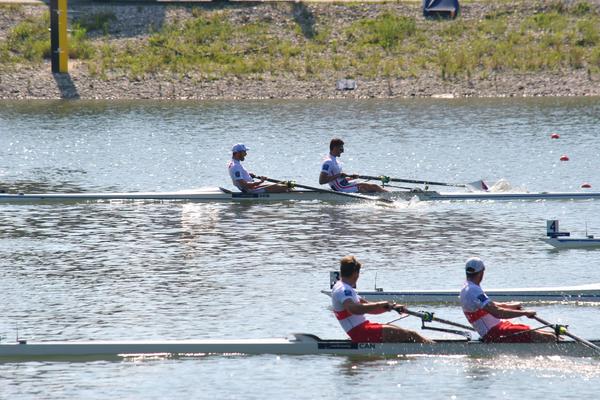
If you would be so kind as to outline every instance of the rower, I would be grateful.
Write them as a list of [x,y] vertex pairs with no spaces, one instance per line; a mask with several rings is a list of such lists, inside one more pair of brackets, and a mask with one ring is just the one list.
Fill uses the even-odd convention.
[[359,175],[347,175],[342,173],[342,166],[338,159],[344,151],[344,143],[342,139],[335,138],[330,141],[330,154],[324,158],[319,178],[319,184],[329,184],[332,190],[350,193],[362,193],[385,192],[388,191],[376,184],[366,183],[354,183],[351,178],[355,178]]
[[531,310],[523,310],[521,303],[501,303],[490,300],[480,286],[485,270],[485,266],[481,258],[473,257],[467,260],[465,268],[466,274],[466,281],[460,293],[460,300],[463,311],[467,319],[479,334],[484,342],[526,343],[533,342],[551,342],[557,339],[553,333],[534,330],[529,326],[524,324],[517,324],[503,320],[525,316],[532,319],[536,316],[536,312]]
[[229,173],[233,183],[239,190],[245,193],[262,193],[266,192],[275,193],[287,192],[290,190],[287,185],[279,184],[264,184],[265,178],[259,176],[259,181],[254,181],[249,172],[245,169],[241,163],[244,159],[249,149],[243,144],[235,144],[232,148],[232,158],[228,165]]
[[360,272],[361,264],[354,256],[349,255],[342,258],[340,262],[340,280],[334,284],[331,295],[334,314],[341,325],[353,342],[370,342],[374,343],[387,342],[403,342],[432,343],[432,341],[413,331],[389,324],[372,323],[365,318],[363,314],[378,314],[388,311],[402,311],[405,306],[385,301],[375,302],[369,302],[359,297],[355,289]]

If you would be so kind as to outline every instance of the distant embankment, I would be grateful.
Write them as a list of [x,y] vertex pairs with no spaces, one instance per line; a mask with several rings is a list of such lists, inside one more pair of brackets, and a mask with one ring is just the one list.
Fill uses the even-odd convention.
[[[187,98],[191,99],[238,98],[300,98],[529,96],[600,95],[600,1],[461,1],[461,16],[451,21],[426,20],[422,17],[420,1],[378,2],[373,3],[285,2],[260,3],[242,2],[190,3],[122,3],[70,2],[70,75],[51,75],[49,63],[49,19],[47,6],[26,4],[0,4],[0,98]],[[353,79],[357,85],[355,90],[335,90],[338,79]]]

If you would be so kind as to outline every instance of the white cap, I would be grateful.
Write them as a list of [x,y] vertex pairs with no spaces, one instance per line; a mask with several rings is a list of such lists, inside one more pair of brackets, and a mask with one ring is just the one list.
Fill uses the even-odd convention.
[[467,260],[465,267],[465,270],[467,274],[473,274],[478,273],[486,269],[483,261],[480,258],[476,257],[472,257]]
[[236,144],[232,147],[232,153],[240,152],[244,151],[248,151],[249,149],[243,144],[238,144],[240,143]]

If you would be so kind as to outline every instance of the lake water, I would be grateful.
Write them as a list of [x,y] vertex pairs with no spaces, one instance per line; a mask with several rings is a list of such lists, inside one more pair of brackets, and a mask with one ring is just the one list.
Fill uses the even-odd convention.
[[[328,288],[328,273],[344,254],[355,254],[364,264],[358,289],[371,289],[375,284],[389,290],[408,288],[461,288],[464,262],[471,254],[484,258],[488,267],[483,287],[510,287],[572,285],[600,282],[600,251],[555,251],[537,239],[545,234],[545,219],[560,219],[561,228],[577,236],[600,233],[600,201],[402,202],[393,208],[367,204],[304,202],[271,204],[111,203],[0,205],[0,335],[9,342],[17,335],[32,340],[237,338],[284,337],[293,332],[309,332],[328,339],[345,337],[320,290]],[[0,102],[0,184],[5,188],[27,192],[68,191],[167,191],[212,186],[232,187],[226,168],[232,144],[243,141],[250,149],[245,165],[258,174],[316,186],[320,164],[334,135],[347,141],[342,159],[347,172],[453,182],[506,180],[515,188],[533,191],[576,191],[584,181],[600,191],[600,99],[564,99],[185,102]],[[600,390],[600,358],[406,357],[395,359],[354,359],[330,356],[266,356],[110,361],[0,363],[0,398],[188,399],[193,398],[257,399],[379,398],[483,398],[499,399],[550,395],[561,398],[587,398]],[[579,336],[598,339],[599,307],[551,305],[537,307],[541,317],[566,324]],[[418,306],[463,323],[465,318],[457,307]],[[401,325],[418,329],[419,321],[405,318]],[[396,318],[390,314],[370,318],[381,323]],[[558,161],[563,153],[571,157],[569,162]],[[557,141],[549,138],[554,131],[562,136]]]

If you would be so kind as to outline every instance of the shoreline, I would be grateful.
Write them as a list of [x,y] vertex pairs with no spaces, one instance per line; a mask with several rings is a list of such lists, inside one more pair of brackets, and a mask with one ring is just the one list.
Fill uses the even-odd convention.
[[[197,72],[177,73],[146,73],[135,76],[110,72],[101,77],[91,73],[86,63],[78,60],[69,60],[69,74],[51,74],[50,61],[46,60],[40,65],[0,66],[0,99],[177,99],[194,100],[285,99],[452,98],[472,98],[600,96],[600,75],[585,68],[525,73],[506,71],[443,79],[437,71],[425,70],[415,76],[370,78],[352,75],[356,83],[356,90],[336,90],[337,81],[348,77],[342,72],[314,74],[308,77],[299,77],[291,73],[278,74],[264,73],[235,76],[208,77]],[[147,40],[153,23],[165,23],[171,19],[186,18],[190,6],[156,4],[142,9],[140,5],[105,3],[73,3],[72,11],[90,13],[109,10],[118,16],[114,30],[104,35],[92,36],[92,41],[116,43]],[[258,4],[208,5],[204,2],[202,12],[212,12],[213,7],[235,12],[234,18],[253,18],[268,11],[273,13],[273,21],[279,21],[288,12],[285,7],[296,3],[273,6],[263,3]],[[401,9],[407,16],[418,18],[421,4],[403,3],[398,5],[392,4],[372,3],[362,6],[359,15],[370,15],[383,9]],[[480,19],[491,12],[498,12],[498,7],[493,4],[475,2],[462,5],[462,18],[467,22]],[[321,11],[334,13],[334,18],[350,20],[356,16],[346,16],[344,12],[322,3],[306,3],[315,16]],[[32,15],[41,15],[47,8],[25,4],[19,6],[22,19]],[[10,9],[0,8],[0,23],[10,21],[15,25],[19,20],[12,21]],[[0,29],[0,39],[6,36],[8,26]]]
[[123,77],[107,80],[98,80],[74,68],[70,74],[52,74],[48,62],[44,70],[34,69],[16,72],[4,73],[0,81],[0,99],[47,99],[132,100],[137,99],[178,100],[323,99],[362,99],[425,98],[491,98],[530,97],[600,97],[600,79],[590,79],[585,72],[567,75],[536,74],[524,75],[500,75],[496,79],[447,82],[431,77],[420,79],[393,79],[364,81],[356,80],[357,89],[353,90],[336,90],[336,80],[324,81],[292,81],[288,79],[247,79],[231,78],[214,81],[198,81],[188,77],[178,79],[162,76],[139,80]]

